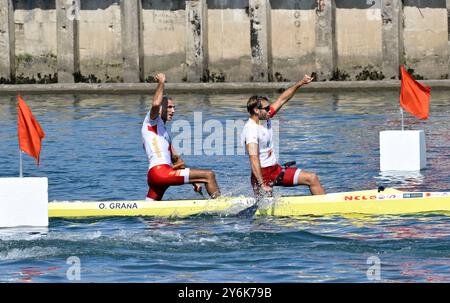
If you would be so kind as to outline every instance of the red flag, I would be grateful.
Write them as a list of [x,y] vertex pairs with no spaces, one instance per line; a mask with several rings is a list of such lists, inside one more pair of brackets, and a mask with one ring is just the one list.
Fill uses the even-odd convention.
[[400,104],[404,109],[418,118],[424,120],[428,118],[429,114],[429,103],[431,88],[421,84],[412,78],[412,77],[406,70],[402,64],[401,69],[401,75],[402,79],[401,81]]
[[33,157],[37,159],[37,164],[39,167],[39,157],[41,149],[41,141],[45,136],[44,132],[38,122],[36,121],[29,108],[20,96],[18,96],[18,126],[19,148],[24,152]]

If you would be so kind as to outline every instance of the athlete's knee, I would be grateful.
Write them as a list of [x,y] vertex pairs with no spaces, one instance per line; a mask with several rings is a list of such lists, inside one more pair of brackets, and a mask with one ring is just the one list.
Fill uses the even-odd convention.
[[320,184],[320,181],[318,176],[314,173],[312,173],[310,177],[310,183],[311,185],[315,185]]
[[320,182],[318,177],[315,173],[309,172],[305,174],[304,179],[304,184],[305,184],[309,186],[313,186],[319,183]]
[[208,170],[206,174],[206,178],[210,181],[216,180],[215,179],[215,174],[212,170]]

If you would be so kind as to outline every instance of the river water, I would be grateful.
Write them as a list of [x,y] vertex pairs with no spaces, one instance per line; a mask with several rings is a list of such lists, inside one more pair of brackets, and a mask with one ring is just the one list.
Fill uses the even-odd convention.
[[[442,213],[397,216],[308,216],[293,218],[272,218],[200,217],[182,219],[142,218],[109,218],[97,220],[51,219],[48,229],[0,229],[0,282],[67,282],[75,278],[71,273],[73,259],[81,265],[80,282],[365,282],[379,279],[385,282],[450,282],[450,218]],[[327,192],[373,189],[380,185],[415,191],[450,191],[450,98],[447,91],[432,92],[430,119],[422,122],[405,113],[405,129],[424,129],[427,142],[427,168],[419,173],[379,173],[379,131],[401,128],[401,121],[398,103],[398,92],[371,92],[299,93],[277,115],[279,157],[281,162],[295,160],[300,168],[317,173]],[[34,159],[24,155],[24,175],[49,177],[49,201],[143,199],[147,191],[146,178],[147,162],[140,135],[142,122],[150,103],[150,96],[128,95],[31,95],[24,98],[45,131],[40,168],[36,167]],[[227,195],[251,195],[248,158],[242,153],[229,123],[243,123],[247,118],[245,106],[247,95],[192,95],[174,95],[176,106],[175,120],[168,127],[188,166],[213,169],[223,193]],[[0,95],[0,177],[19,176],[19,157],[17,143],[17,97]],[[197,198],[191,186],[170,187],[164,199]],[[276,188],[277,194],[309,194],[308,188]],[[379,276],[367,274],[379,262]]]

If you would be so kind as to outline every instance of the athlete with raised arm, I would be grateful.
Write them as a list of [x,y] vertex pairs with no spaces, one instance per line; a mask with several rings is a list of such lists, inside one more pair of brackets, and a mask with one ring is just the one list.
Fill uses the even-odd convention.
[[274,103],[270,104],[268,97],[256,96],[250,97],[247,103],[247,109],[250,116],[244,127],[241,136],[241,142],[245,146],[249,156],[252,171],[251,182],[256,196],[266,195],[271,196],[273,186],[284,186],[305,185],[309,186],[311,194],[316,195],[325,194],[325,191],[320,183],[319,179],[315,173],[303,171],[303,169],[287,167],[284,169],[278,164],[274,150],[273,143],[273,133],[270,119],[289,101],[300,87],[311,82],[314,79],[306,74],[303,79],[297,82],[282,93]]
[[190,183],[194,185],[194,190],[201,193],[201,184],[204,184],[209,195],[213,198],[220,196],[220,191],[216,181],[214,172],[210,170],[192,169],[186,168],[184,162],[174,149],[171,143],[171,138],[167,130],[165,124],[173,119],[175,112],[175,104],[171,97],[163,95],[164,91],[165,75],[159,72],[155,78],[158,82],[155,94],[152,101],[151,108],[144,120],[141,132],[144,146],[149,162],[149,167],[147,177],[149,188],[147,196],[147,200],[161,200],[168,187]]

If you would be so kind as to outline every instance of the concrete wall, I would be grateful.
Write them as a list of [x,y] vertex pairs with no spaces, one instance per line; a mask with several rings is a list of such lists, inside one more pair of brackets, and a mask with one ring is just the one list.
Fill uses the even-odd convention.
[[185,75],[185,60],[186,62],[185,47],[186,34],[185,31],[185,21],[186,17],[185,10],[185,1],[177,0],[170,1],[162,0],[142,0],[143,18],[143,38],[144,60],[144,77],[148,79],[148,77],[154,75],[158,72],[165,72],[169,82],[181,82]]
[[22,78],[28,78],[38,80],[45,77],[53,77],[57,72],[56,61],[57,57],[56,32],[56,18],[55,1],[14,1],[15,44],[16,70],[16,76]]
[[285,81],[289,80],[294,81],[302,77],[306,73],[310,73],[315,70],[315,50],[316,42],[315,33],[316,31],[314,26],[316,17],[315,4],[316,0],[296,1],[271,0],[271,4],[272,10],[271,14],[272,22],[272,49],[274,81]]
[[[151,81],[155,72],[165,72],[170,82],[199,81],[224,82],[249,81],[293,81],[300,78],[306,73],[317,72],[320,80],[373,80],[398,78],[398,65],[403,62],[420,79],[440,79],[449,77],[450,40],[448,26],[448,15],[449,0],[237,0],[138,0],[132,5],[121,5],[121,0],[94,0],[90,1],[70,0],[0,0],[0,45],[5,45],[0,50],[0,79],[19,82],[35,81],[44,82],[65,69],[66,75],[59,81],[106,82],[138,81]],[[69,23],[71,36],[65,40],[66,26],[59,18],[64,15],[56,13],[56,4],[78,21]],[[74,48],[66,47],[67,41],[77,48],[73,54],[66,54]],[[74,79],[68,79],[71,71],[75,73]],[[12,27],[9,19],[15,23]]]
[[373,6],[365,5],[366,1],[348,1],[340,0],[335,2],[337,6],[336,17],[336,30],[337,52],[337,66],[343,73],[348,74],[351,79],[355,79],[365,69],[371,68],[380,71],[382,70],[382,35],[381,0],[375,1],[369,1],[375,3]]
[[448,78],[448,32],[446,2],[445,0],[429,0],[425,1],[415,0],[406,0],[404,10],[404,46],[405,56],[404,58],[406,65],[414,69],[414,74],[427,79],[437,79]]
[[14,21],[14,11],[13,4],[12,0],[0,0],[0,82],[4,82],[8,81],[14,76],[15,72],[15,49],[14,42],[15,38]]
[[248,10],[248,1],[242,1],[208,1],[208,27],[209,71],[213,81],[221,81],[222,78],[227,82],[250,81],[251,75],[251,57],[250,34],[250,20]]
[[103,82],[112,81],[118,82],[122,77],[121,29],[120,8],[120,0],[97,0],[95,1],[81,1],[81,9],[79,15],[79,33],[80,55],[80,72],[83,77],[88,77],[93,74],[99,80]]

